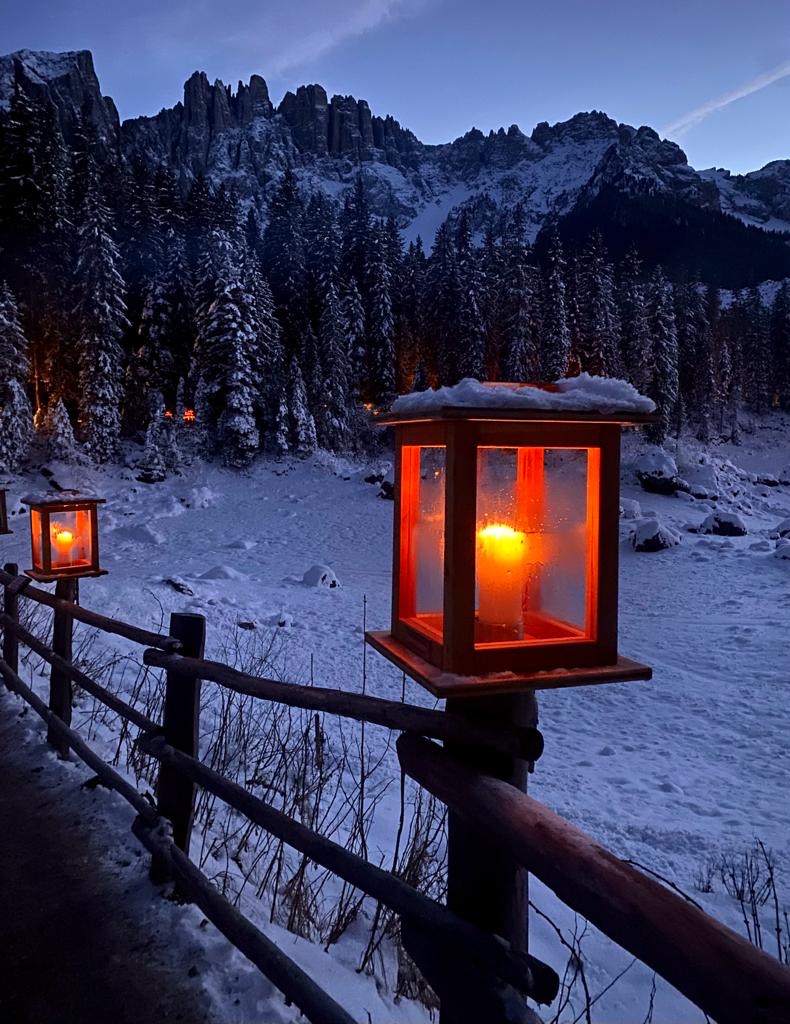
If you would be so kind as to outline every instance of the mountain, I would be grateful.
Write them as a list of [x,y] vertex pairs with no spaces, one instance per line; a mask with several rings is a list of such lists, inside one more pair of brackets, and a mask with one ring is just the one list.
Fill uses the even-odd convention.
[[[699,252],[694,271],[720,262],[713,250],[730,253],[750,276],[783,277],[790,273],[790,161],[777,161],[745,176],[721,170],[695,171],[678,145],[660,138],[652,128],[621,125],[601,112],[580,113],[560,124],[539,123],[528,137],[516,125],[485,134],[476,128],[449,144],[425,145],[393,118],[373,115],[366,101],[349,96],[328,97],[321,85],[304,85],[274,105],[264,79],[257,75],[235,89],[196,71],[185,84],[183,100],[153,116],[120,121],[111,98],[102,96],[89,51],[55,54],[22,51],[0,58],[0,109],[8,104],[16,79],[38,94],[47,94],[56,106],[67,138],[82,111],[94,122],[106,159],[169,166],[185,188],[200,174],[212,181],[229,183],[266,218],[266,206],[286,166],[293,166],[302,185],[339,197],[363,171],[375,213],[395,216],[405,236],[431,242],[436,229],[448,215],[464,206],[471,212],[474,230],[481,231],[518,202],[524,205],[529,240],[539,240],[548,227],[572,237],[598,227],[616,255],[637,239],[647,262],[663,261],[671,272],[687,265],[686,253]],[[750,281],[734,276],[723,273],[720,281],[736,286]]]

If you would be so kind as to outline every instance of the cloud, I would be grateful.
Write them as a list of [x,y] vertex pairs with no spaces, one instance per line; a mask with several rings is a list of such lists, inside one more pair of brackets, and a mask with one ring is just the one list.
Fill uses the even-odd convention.
[[280,74],[292,69],[309,63],[335,48],[347,40],[360,36],[376,28],[401,12],[404,6],[404,0],[363,0],[357,3],[332,25],[310,32],[282,50],[268,63],[268,68],[271,73]]
[[667,125],[662,130],[662,135],[677,138],[685,134],[714,113],[728,106],[734,102],[761,90],[790,75],[790,59],[733,90],[712,99],[683,115]]

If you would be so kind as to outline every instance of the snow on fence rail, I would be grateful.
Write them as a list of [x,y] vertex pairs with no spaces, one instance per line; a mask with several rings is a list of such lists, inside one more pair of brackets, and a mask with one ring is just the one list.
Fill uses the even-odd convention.
[[[332,689],[299,686],[253,676],[202,658],[205,622],[201,616],[173,614],[170,635],[163,636],[102,616],[29,585],[9,564],[1,573],[3,648],[0,671],[8,687],[22,697],[48,724],[50,742],[60,749],[71,749],[138,811],[133,831],[152,854],[152,877],[173,879],[225,936],[313,1021],[331,1024],[350,1022],[352,1017],[246,918],[224,899],[188,857],[195,789],[202,786],[266,831],[400,915],[406,944],[439,991],[443,1021],[461,1024],[481,1018],[523,1022],[531,1018],[522,997],[549,1004],[557,994],[559,980],[552,968],[465,920],[404,882],[295,820],[196,759],[200,684],[203,679],[263,700],[334,714],[400,731],[398,752],[404,771],[552,888],[561,900],[650,967],[721,1024],[780,1024],[790,1019],[790,971],[696,907],[617,858],[531,798],[506,783],[465,767],[431,739],[476,745],[530,761],[540,756],[543,741],[537,729],[492,727],[453,715]],[[166,670],[165,702],[161,726],[108,691],[70,661],[71,618],[146,646],[143,663]],[[107,764],[69,726],[72,681],[140,729],[139,746],[160,764],[157,808]],[[65,722],[20,679],[17,667],[20,641],[51,665],[51,695],[68,680],[69,709],[55,701]],[[69,625],[65,653],[51,648],[19,623],[19,596],[53,608],[56,620]]]

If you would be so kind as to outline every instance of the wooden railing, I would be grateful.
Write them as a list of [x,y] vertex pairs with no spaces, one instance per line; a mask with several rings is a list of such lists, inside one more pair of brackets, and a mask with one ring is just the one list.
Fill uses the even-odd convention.
[[[166,637],[59,600],[18,575],[16,566],[7,565],[1,573],[3,649],[0,671],[6,683],[47,722],[50,739],[59,748],[70,749],[136,809],[133,832],[152,854],[152,877],[158,882],[170,877],[229,940],[314,1022],[342,1024],[353,1019],[291,959],[222,896],[188,856],[196,786],[204,788],[296,851],[399,914],[405,944],[441,998],[443,1023],[534,1021],[524,1002],[552,1003],[560,981],[551,968],[429,898],[404,882],[280,811],[198,760],[197,740],[201,681],[210,681],[255,698],[371,723],[402,733],[396,746],[403,770],[442,801],[456,815],[548,885],[558,897],[651,968],[721,1024],[786,1024],[790,1019],[790,970],[673,892],[617,858],[518,789],[472,768],[451,754],[460,744],[531,762],[541,755],[542,739],[536,728],[497,725],[335,689],[300,686],[252,676],[202,657],[205,623],[201,616],[173,614]],[[50,607],[63,622],[78,621],[144,646],[143,663],[167,671],[162,723],[155,722],[112,693],[20,623],[19,598]],[[78,734],[18,676],[20,642],[49,664],[56,687],[76,683],[139,730],[138,746],[159,763],[156,808],[93,751]]]

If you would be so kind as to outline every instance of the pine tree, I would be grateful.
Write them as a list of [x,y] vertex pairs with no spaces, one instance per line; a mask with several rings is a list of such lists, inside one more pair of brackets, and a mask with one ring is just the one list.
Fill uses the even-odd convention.
[[655,270],[650,280],[648,292],[648,314],[653,343],[650,378],[648,382],[647,393],[656,403],[657,421],[647,429],[651,438],[656,444],[663,444],[672,426],[677,423],[677,405],[679,397],[678,374],[678,343],[672,289],[659,265]]
[[458,351],[459,374],[463,377],[470,377],[480,380],[485,379],[486,367],[486,341],[485,326],[480,304],[483,293],[483,280],[479,268],[477,253],[472,242],[471,223],[468,212],[464,210],[459,218],[456,231],[456,253],[460,294],[460,303],[456,315],[457,328],[456,343]]
[[357,400],[361,400],[365,380],[367,361],[367,350],[365,312],[360,293],[355,280],[351,278],[347,283],[341,305],[342,326],[347,340],[349,365],[348,373],[350,394]]
[[383,234],[379,229],[372,234],[366,269],[366,277],[368,296],[367,323],[367,334],[369,349],[368,377],[365,391],[369,401],[379,406],[387,406],[395,394],[394,339],[394,324],[392,294],[392,277],[385,248]]
[[590,373],[605,376],[617,376],[620,371],[620,324],[616,305],[613,272],[601,235],[596,231],[591,236],[583,256],[582,271],[582,299],[584,310],[581,341],[582,347],[582,368]]
[[744,400],[754,412],[762,413],[768,408],[770,397],[770,349],[767,317],[763,306],[759,289],[755,287],[750,289],[744,303],[744,330],[742,338],[743,378],[742,392]]
[[144,452],[139,468],[137,479],[146,483],[155,483],[163,481],[167,476],[167,468],[164,455],[164,432],[165,404],[161,392],[157,392],[152,396],[148,427],[146,431]]
[[28,343],[23,331],[20,314],[14,297],[7,285],[0,281],[0,470],[17,470],[27,455],[33,433],[33,413],[26,389],[29,372]]
[[41,432],[46,441],[47,458],[51,460],[72,464],[83,462],[84,457],[80,447],[75,437],[70,418],[62,398],[59,398],[53,407],[47,410],[41,426]]
[[344,451],[349,445],[351,428],[349,414],[350,401],[348,381],[348,357],[337,295],[333,285],[329,285],[325,293],[318,338],[323,367],[323,386],[314,405],[314,415],[318,442],[323,447],[333,451]]
[[279,405],[285,388],[285,371],[281,329],[275,314],[273,297],[269,286],[261,271],[260,263],[256,255],[248,251],[245,267],[245,286],[252,299],[255,334],[255,342],[251,354],[252,374],[256,384],[255,409],[259,431],[264,438],[276,431]]
[[502,301],[503,321],[502,342],[504,372],[507,380],[523,382],[539,380],[541,375],[539,288],[537,271],[532,261],[531,254],[524,240],[525,220],[523,209],[519,204],[513,212],[504,242],[502,258],[503,270],[503,294]]
[[123,279],[119,270],[120,257],[113,238],[111,217],[101,195],[97,175],[90,159],[87,186],[81,211],[76,272],[77,303],[75,313],[79,334],[78,343],[80,422],[89,455],[97,462],[109,462],[116,456],[120,431],[120,409],[123,375],[121,340],[127,324]]
[[314,420],[308,406],[307,396],[300,366],[297,358],[293,355],[289,364],[287,388],[288,397],[289,422],[291,441],[290,447],[298,456],[305,456],[316,450],[317,440]]
[[571,347],[571,337],[566,307],[565,260],[562,244],[558,235],[554,234],[550,242],[547,254],[544,293],[542,327],[543,351],[542,355],[543,375],[544,379],[554,381],[565,376],[568,372]]
[[486,343],[486,378],[490,380],[500,380],[500,364],[502,353],[504,328],[503,324],[502,293],[501,283],[504,273],[501,248],[493,225],[489,225],[485,235],[481,255],[482,277],[482,288],[481,311],[485,325]]
[[426,289],[431,301],[426,304],[426,342],[423,352],[429,375],[441,384],[453,384],[458,381],[460,373],[456,337],[456,324],[457,312],[461,304],[461,290],[455,242],[449,221],[445,221],[437,230],[426,276]]
[[304,236],[304,209],[297,182],[292,170],[288,168],[272,200],[269,212],[269,221],[263,240],[263,266],[273,294],[277,316],[283,328],[285,350],[290,354],[297,351],[304,338],[309,319],[305,241]]
[[622,332],[621,344],[623,371],[628,379],[640,392],[647,388],[650,375],[652,342],[647,307],[647,289],[641,260],[636,250],[632,248],[626,255],[619,278],[619,314]]
[[772,306],[770,320],[770,338],[772,369],[772,377],[774,388],[774,396],[771,405],[777,405],[786,410],[790,410],[790,286],[785,280],[778,289]]

